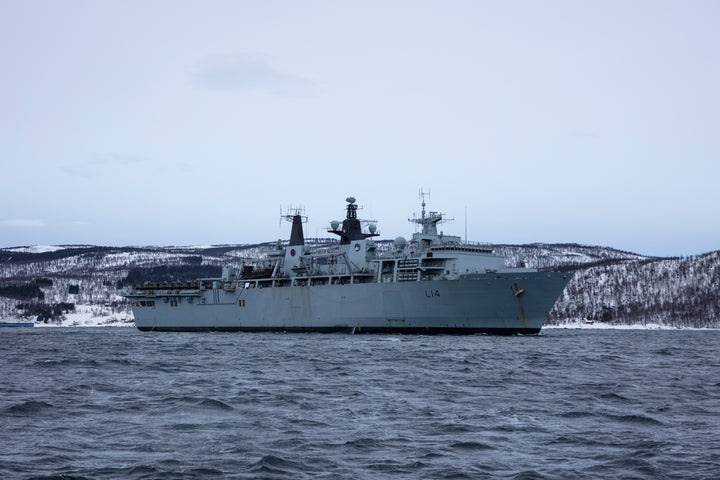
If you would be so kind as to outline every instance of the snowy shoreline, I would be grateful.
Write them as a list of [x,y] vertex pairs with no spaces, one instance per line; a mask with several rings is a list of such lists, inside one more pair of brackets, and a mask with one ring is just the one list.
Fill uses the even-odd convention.
[[[36,323],[35,327],[47,328],[100,327],[135,327],[134,320],[131,313],[123,317],[117,315],[97,316],[91,312],[78,312],[66,314],[64,319],[59,323]],[[569,322],[561,324],[543,326],[542,330],[568,329],[583,330],[720,330],[719,328],[706,327],[702,328],[692,327],[679,327],[656,324],[652,323],[642,324],[620,325],[611,325],[597,322],[590,324],[582,322]]]
[[[78,305],[74,311],[63,314],[61,318],[60,322],[42,323],[34,323],[35,327],[47,328],[68,327],[135,327],[134,318],[131,312],[110,313],[108,308],[100,306],[94,306]],[[19,322],[30,322],[34,320],[22,319],[12,319],[8,321]]]
[[577,322],[579,323],[566,323],[554,325],[546,325],[542,327],[542,330],[551,329],[577,329],[600,330],[720,330],[720,328],[706,327],[681,327],[664,325],[651,323],[643,324],[614,325],[597,322],[590,324]]

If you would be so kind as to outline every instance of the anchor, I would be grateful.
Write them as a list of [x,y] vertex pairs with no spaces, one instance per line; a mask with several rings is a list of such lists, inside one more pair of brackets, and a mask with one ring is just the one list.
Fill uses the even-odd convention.
[[516,297],[517,297],[521,296],[524,292],[524,290],[518,287],[517,283],[515,283],[514,286],[511,286],[511,289]]

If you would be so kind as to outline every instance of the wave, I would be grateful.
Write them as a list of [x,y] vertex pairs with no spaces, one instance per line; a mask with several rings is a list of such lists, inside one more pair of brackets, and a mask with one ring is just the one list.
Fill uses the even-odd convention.
[[367,437],[362,437],[352,440],[346,441],[344,445],[352,447],[362,450],[372,450],[383,447],[384,443],[375,438]]
[[470,451],[486,450],[490,450],[495,449],[495,447],[479,442],[469,441],[464,442],[457,442],[450,445],[450,448],[454,449]]
[[47,402],[30,400],[12,405],[4,409],[3,412],[9,415],[17,416],[34,415],[39,413],[43,413],[55,407]]
[[663,425],[663,423],[651,417],[645,415],[635,414],[628,415],[606,415],[607,418],[613,419],[622,423],[638,424],[649,425]]
[[515,480],[541,480],[547,478],[536,471],[532,470],[527,470],[518,473],[512,477]]
[[34,476],[30,477],[26,480],[91,480],[91,478],[89,477],[75,475],[63,474],[49,474],[51,475]]
[[81,366],[85,368],[96,368],[100,366],[99,362],[93,359],[89,360],[68,358],[63,359],[49,359],[37,360],[32,364],[35,366],[45,368],[59,368],[71,366]]
[[298,473],[305,470],[304,466],[296,462],[284,459],[284,458],[273,455],[265,455],[259,460],[253,463],[248,467],[248,471],[255,474],[284,475],[290,475],[294,473]]
[[204,398],[195,405],[201,407],[205,409],[217,410],[221,410],[225,411],[230,410],[234,410],[233,407],[221,401],[215,399],[209,398]]
[[621,403],[638,403],[628,398],[613,392],[611,392],[609,393],[600,394],[599,397],[606,400],[617,401]]
[[205,397],[181,396],[178,397],[174,396],[169,396],[161,399],[159,403],[164,406],[184,406],[199,407],[205,410],[215,410],[224,411],[235,410],[232,406],[222,401],[213,398]]
[[571,411],[560,413],[558,416],[562,418],[576,418],[593,417],[598,416],[593,412],[581,410],[577,410],[575,411]]

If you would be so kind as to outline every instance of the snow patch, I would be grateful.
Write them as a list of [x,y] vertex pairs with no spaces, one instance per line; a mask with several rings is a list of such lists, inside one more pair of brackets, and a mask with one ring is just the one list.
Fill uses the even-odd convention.
[[35,327],[135,327],[134,318],[132,313],[113,314],[103,308],[88,306],[76,306],[75,311],[64,314],[62,320],[58,323],[51,323],[47,324],[41,323],[36,323]]
[[32,246],[24,247],[19,247],[4,249],[6,251],[22,253],[43,253],[63,250],[67,247],[45,245],[36,245]]

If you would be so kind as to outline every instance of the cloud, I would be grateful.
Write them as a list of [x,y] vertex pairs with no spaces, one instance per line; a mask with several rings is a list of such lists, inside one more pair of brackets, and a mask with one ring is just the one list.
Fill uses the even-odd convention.
[[297,96],[303,96],[313,93],[316,88],[316,82],[303,77],[281,71],[272,66],[264,56],[249,54],[233,54],[211,57],[201,63],[198,70],[193,76],[194,83],[198,86],[207,90],[226,91],[241,91],[264,90],[275,94]]
[[106,153],[95,153],[88,163],[92,165],[104,166],[106,165],[119,166],[124,166],[133,165],[144,162],[146,159],[138,155],[126,154],[108,152]]
[[77,176],[87,178],[96,177],[108,173],[107,169],[116,168],[123,168],[139,164],[147,161],[147,159],[137,155],[108,152],[104,153],[94,153],[89,159],[79,162],[74,165],[61,165],[59,168],[65,173],[72,176]]
[[12,219],[8,220],[4,220],[0,221],[0,227],[23,228],[28,228],[44,227],[45,225],[44,220],[34,219]]

